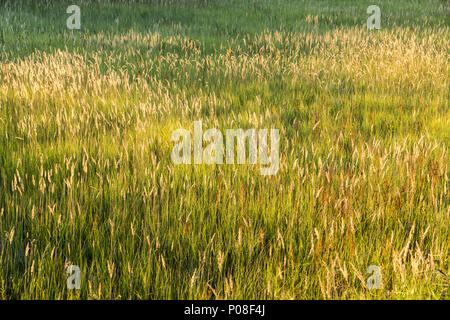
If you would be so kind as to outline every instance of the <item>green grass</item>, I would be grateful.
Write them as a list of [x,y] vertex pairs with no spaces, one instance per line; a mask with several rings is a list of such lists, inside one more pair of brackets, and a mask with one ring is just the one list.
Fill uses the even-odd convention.
[[[82,2],[82,29],[71,31],[66,29],[66,7],[73,2],[30,1],[2,1],[0,10],[0,299],[423,299],[448,299],[450,206],[448,192],[450,130],[449,89],[449,1],[416,1],[216,1]],[[171,161],[171,132],[180,127],[191,130],[195,120],[202,120],[204,130],[211,128],[276,128],[280,130],[280,169],[275,176],[261,176],[257,165],[174,165]],[[382,13],[382,30],[370,31],[366,29],[366,7],[378,3]],[[66,286],[66,267],[73,264],[81,267],[81,291],[69,291]],[[373,264],[382,269],[382,289],[368,290],[366,269]]]

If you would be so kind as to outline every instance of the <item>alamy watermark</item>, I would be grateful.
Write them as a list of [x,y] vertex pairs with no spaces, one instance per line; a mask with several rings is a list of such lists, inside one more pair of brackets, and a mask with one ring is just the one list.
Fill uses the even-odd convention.
[[68,290],[75,290],[73,289],[80,290],[81,288],[81,272],[79,267],[75,265],[71,265],[67,267],[66,272],[69,275],[66,282]]
[[369,290],[377,289],[381,289],[381,268],[375,265],[370,265],[367,269],[366,274],[370,274],[366,281],[366,285]]
[[81,11],[79,6],[75,5],[71,5],[67,8],[66,13],[68,14],[72,14],[67,18],[66,22],[67,28],[71,30],[77,29],[78,31],[81,27]]
[[[194,121],[194,135],[192,141],[190,131],[183,129],[178,129],[172,132],[171,140],[177,144],[172,148],[171,159],[174,164],[192,164],[192,144],[193,146],[193,164],[223,164],[225,159],[226,164],[235,164],[235,140],[237,147],[237,164],[246,164],[246,139],[248,142],[248,164],[257,165],[259,156],[260,170],[261,175],[272,175],[276,174],[279,168],[279,129],[270,129],[270,153],[269,155],[268,136],[268,129],[262,129],[258,130],[254,129],[227,129],[225,134],[226,146],[224,151],[224,138],[222,132],[217,129],[208,129],[203,133],[202,121]],[[209,143],[203,150],[203,142]]]
[[381,29],[381,10],[379,6],[375,5],[370,5],[367,9],[367,14],[371,14],[370,15],[367,20],[367,28],[371,30],[376,29],[378,30]]

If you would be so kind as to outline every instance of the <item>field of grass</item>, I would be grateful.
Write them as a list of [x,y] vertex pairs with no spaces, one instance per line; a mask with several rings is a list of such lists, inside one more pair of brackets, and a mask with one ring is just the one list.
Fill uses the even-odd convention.
[[[0,1],[0,299],[449,299],[450,199],[449,195],[450,131],[449,84],[450,2],[441,0],[355,1],[312,0],[148,1]],[[173,165],[171,133],[178,128],[191,129],[196,120],[202,120],[204,129],[253,128],[280,129],[280,166],[276,175],[262,176],[257,165]],[[81,30],[66,29],[66,7],[77,3],[81,9]],[[373,3],[381,7],[381,30],[368,30],[366,8]],[[81,290],[68,290],[66,268],[76,264],[81,270]],[[370,264],[381,268],[381,288],[369,290],[366,284]]]

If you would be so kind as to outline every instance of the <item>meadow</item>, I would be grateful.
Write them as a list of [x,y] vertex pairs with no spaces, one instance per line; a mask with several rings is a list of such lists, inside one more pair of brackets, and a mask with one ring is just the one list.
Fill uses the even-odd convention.
[[[406,1],[258,0],[62,1],[0,0],[0,299],[449,299],[450,194],[449,190],[450,136],[449,80],[450,2],[441,0]],[[192,129],[193,121],[202,121],[205,128],[257,128],[280,129],[279,171],[273,175],[261,176],[257,165],[175,165],[171,160],[171,133],[178,128]],[[73,3],[81,7],[81,30],[68,30],[66,8]],[[381,8],[381,30],[368,30],[366,8],[374,3]],[[68,290],[66,269],[73,264],[81,269],[81,290]],[[368,289],[366,269],[373,264],[381,269],[381,288]]]

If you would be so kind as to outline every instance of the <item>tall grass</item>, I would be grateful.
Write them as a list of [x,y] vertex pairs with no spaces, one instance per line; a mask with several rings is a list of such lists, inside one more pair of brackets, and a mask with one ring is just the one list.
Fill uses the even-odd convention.
[[[77,33],[65,30],[65,15],[39,8],[37,13],[10,8],[0,13],[0,20],[5,36],[0,74],[0,297],[4,299],[241,299],[369,299],[448,298],[449,250],[449,91],[447,3],[432,0],[421,2],[435,12],[432,23],[421,18],[418,2],[398,1],[395,12],[382,12],[389,22],[381,31],[369,32],[364,20],[353,22],[354,7],[339,6],[332,1],[306,2],[302,8],[289,1],[251,1],[232,4],[246,8],[250,18],[236,18],[235,7],[206,6],[199,20],[192,20],[170,3],[152,6],[113,4],[87,4],[83,11],[86,28]],[[170,160],[172,131],[181,127],[190,129],[194,120],[202,120],[205,128],[280,128],[280,168],[276,176],[261,177],[258,168],[248,165],[207,165],[175,166]],[[82,290],[69,291],[66,286],[66,267],[73,264],[81,268]],[[382,289],[369,290],[366,285],[368,265],[378,265],[382,271]],[[282,12],[267,28],[258,26],[255,4],[261,12]],[[300,13],[297,21],[290,18],[288,8]],[[53,22],[45,29],[40,15]],[[364,18],[364,0],[358,4]]]

